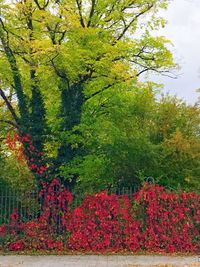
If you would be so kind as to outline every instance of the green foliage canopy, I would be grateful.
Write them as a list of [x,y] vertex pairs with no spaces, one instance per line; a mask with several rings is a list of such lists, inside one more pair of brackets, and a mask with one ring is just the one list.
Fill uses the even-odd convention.
[[[180,149],[185,149],[184,155],[194,154],[194,143],[187,143],[190,137],[196,142],[197,136],[192,127],[188,127],[188,135],[185,134],[184,126],[187,120],[181,122],[177,117],[182,117],[176,104],[170,115],[165,112],[165,105],[166,109],[174,107],[171,102],[156,103],[153,84],[143,84],[138,81],[138,77],[143,73],[151,71],[167,74],[170,68],[175,67],[171,53],[167,47],[169,42],[163,37],[155,37],[151,35],[151,30],[155,30],[164,25],[165,21],[157,16],[159,9],[167,8],[168,0],[112,0],[108,1],[100,0],[67,0],[53,1],[27,0],[25,1],[1,1],[0,36],[0,75],[1,85],[0,92],[8,118],[1,120],[26,134],[30,133],[33,139],[34,146],[44,154],[49,171],[53,175],[66,175],[68,185],[80,181],[91,182],[89,178],[101,187],[108,184],[139,182],[143,174],[153,174],[161,176],[178,163],[181,156],[182,165],[186,165],[181,153],[177,162],[163,164],[167,155],[175,155],[175,144],[183,143]],[[180,110],[190,118],[192,112],[192,108],[181,106]],[[166,115],[169,122],[169,128],[165,129],[163,122]],[[38,185],[41,181],[40,177],[36,177]]]

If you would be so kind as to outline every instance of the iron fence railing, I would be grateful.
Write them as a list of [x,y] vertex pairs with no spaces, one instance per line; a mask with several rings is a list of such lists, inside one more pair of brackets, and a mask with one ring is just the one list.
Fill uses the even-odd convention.
[[[39,191],[21,191],[17,189],[3,188],[0,187],[0,225],[2,224],[9,223],[10,219],[10,216],[15,208],[17,212],[20,220],[21,221],[26,222],[30,220],[38,218],[41,213],[42,204],[42,200],[39,196]],[[113,188],[105,189],[109,194],[124,195],[132,196],[136,192],[139,190],[139,186],[131,186],[133,187]],[[77,192],[71,192],[73,197],[72,203],[70,205],[71,210],[79,205],[80,205],[83,200],[87,194],[81,194]]]

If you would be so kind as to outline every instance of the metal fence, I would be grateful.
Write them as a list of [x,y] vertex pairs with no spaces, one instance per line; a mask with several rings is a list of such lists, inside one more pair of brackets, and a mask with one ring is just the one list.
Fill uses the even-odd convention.
[[[39,197],[39,191],[33,191],[29,192],[21,191],[17,189],[3,188],[0,187],[0,225],[10,222],[10,216],[15,208],[17,212],[20,220],[21,221],[26,222],[30,220],[38,218],[41,212],[42,205],[42,201]],[[132,196],[136,192],[139,190],[139,186],[131,186],[133,187],[113,188],[105,189],[109,194],[124,195]],[[87,194],[81,194],[77,192],[72,192],[73,200],[69,207],[72,209],[80,205],[83,200]]]

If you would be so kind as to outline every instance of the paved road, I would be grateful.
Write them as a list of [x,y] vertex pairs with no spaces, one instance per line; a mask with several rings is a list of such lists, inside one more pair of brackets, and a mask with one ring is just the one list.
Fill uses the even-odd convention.
[[101,256],[91,255],[89,256],[0,256],[0,267],[141,267],[147,266],[164,267],[193,267],[200,266],[200,260],[197,256],[185,257],[156,256]]

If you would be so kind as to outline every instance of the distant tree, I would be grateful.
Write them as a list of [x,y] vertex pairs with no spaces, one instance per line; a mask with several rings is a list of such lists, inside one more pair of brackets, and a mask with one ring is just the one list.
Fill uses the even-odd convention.
[[153,176],[156,182],[169,188],[187,190],[199,191],[200,163],[200,108],[196,105],[187,105],[182,101],[174,97],[164,96],[159,100],[157,99],[153,84],[144,85],[125,92],[119,90],[112,99],[107,102],[106,108],[96,109],[95,113],[93,106],[87,107],[79,127],[82,134],[83,140],[78,140],[84,144],[87,154],[83,157],[78,157],[71,163],[62,165],[63,175],[69,176],[71,171],[79,173],[78,186],[79,190],[94,191],[115,186],[123,187],[139,185],[144,182],[146,176]]
[[151,138],[154,144],[159,145],[159,166],[156,174],[161,184],[166,185],[172,188],[178,188],[198,190],[200,189],[199,176],[200,178],[200,109],[198,104],[191,105],[187,105],[182,101],[174,97],[163,97],[157,105],[155,114],[154,116],[155,122]]

